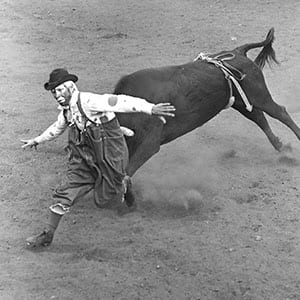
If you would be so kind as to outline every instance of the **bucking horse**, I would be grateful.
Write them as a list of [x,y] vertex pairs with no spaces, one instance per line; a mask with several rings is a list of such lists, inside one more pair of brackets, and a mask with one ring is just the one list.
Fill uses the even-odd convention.
[[[161,145],[168,143],[206,123],[224,109],[230,106],[255,123],[261,128],[274,148],[278,151],[282,151],[285,147],[278,137],[274,135],[264,114],[265,113],[281,122],[290,128],[300,140],[300,129],[292,119],[284,107],[274,102],[266,85],[262,71],[266,63],[278,63],[272,45],[274,38],[274,28],[271,28],[264,41],[255,43],[248,43],[229,51],[224,51],[211,55],[200,54],[195,60],[181,65],[144,69],[122,77],[115,87],[114,94],[124,94],[143,98],[152,103],[169,102],[176,107],[175,117],[164,120],[157,117],[140,114],[117,114],[120,124],[133,130],[135,134],[131,137],[126,137],[129,153],[129,162],[127,170],[127,191],[125,195],[125,199],[128,206],[132,206],[135,202],[134,195],[130,178],[150,158],[159,151]],[[248,50],[263,47],[253,62],[247,56]]]

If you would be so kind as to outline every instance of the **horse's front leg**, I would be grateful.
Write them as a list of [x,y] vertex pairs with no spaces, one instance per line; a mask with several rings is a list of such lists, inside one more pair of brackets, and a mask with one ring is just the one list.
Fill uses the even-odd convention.
[[132,184],[131,178],[140,167],[147,161],[156,153],[160,150],[161,137],[163,128],[163,123],[158,120],[152,123],[154,124],[147,131],[143,132],[143,136],[140,135],[138,136],[139,140],[128,140],[129,157],[129,161],[127,169],[127,175],[124,180],[126,181],[126,192],[124,196],[124,199],[129,208],[135,205],[135,197],[133,189]]

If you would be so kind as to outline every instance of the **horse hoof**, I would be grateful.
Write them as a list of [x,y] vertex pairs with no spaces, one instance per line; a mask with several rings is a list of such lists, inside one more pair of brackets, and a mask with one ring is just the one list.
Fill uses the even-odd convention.
[[289,143],[285,145],[284,145],[280,148],[280,152],[288,152],[289,153],[293,151],[293,149],[290,143]]

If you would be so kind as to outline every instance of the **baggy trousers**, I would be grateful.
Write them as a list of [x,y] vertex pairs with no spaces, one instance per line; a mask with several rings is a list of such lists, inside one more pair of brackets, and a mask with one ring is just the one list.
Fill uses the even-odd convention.
[[69,158],[67,174],[54,192],[53,196],[54,204],[60,204],[68,208],[92,190],[94,190],[94,200],[96,205],[100,207],[105,207],[109,202],[117,197],[122,197],[125,191],[123,184],[123,180],[125,176],[128,162],[128,149],[117,119],[116,118],[106,123],[100,125],[92,124],[88,126],[81,132],[76,125],[70,125],[68,146]]

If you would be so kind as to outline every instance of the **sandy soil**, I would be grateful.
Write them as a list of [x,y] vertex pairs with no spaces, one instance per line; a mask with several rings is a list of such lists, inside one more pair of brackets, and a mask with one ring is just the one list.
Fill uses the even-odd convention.
[[274,26],[276,39],[274,47],[282,66],[264,70],[269,88],[276,101],[286,106],[295,121],[300,125],[299,51],[299,1],[263,0],[198,1],[194,0],[136,1],[97,0],[78,1],[1,0],[0,15],[1,108],[0,209],[0,299],[105,299],[152,299],[283,300],[300,300],[300,166],[300,143],[290,130],[276,120],[270,120],[272,127],[285,143],[292,143],[293,153],[278,155],[258,128],[233,110],[225,111],[201,128],[167,145],[134,175],[135,188],[138,195],[138,211],[120,216],[114,210],[97,210],[90,198],[80,202],[62,222],[53,243],[49,248],[36,252],[26,250],[24,241],[31,234],[39,231],[45,221],[52,191],[63,175],[66,166],[65,135],[50,143],[40,146],[38,151],[22,151],[20,139],[34,137],[56,119],[56,105],[43,87],[52,68],[65,67],[79,76],[79,88],[85,91],[110,92],[120,76],[142,68],[184,63],[191,60],[200,52],[214,52],[232,48],[243,43],[263,40],[270,27]]

